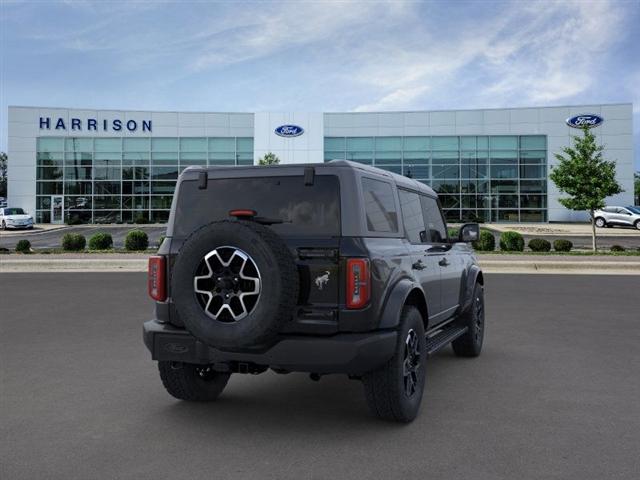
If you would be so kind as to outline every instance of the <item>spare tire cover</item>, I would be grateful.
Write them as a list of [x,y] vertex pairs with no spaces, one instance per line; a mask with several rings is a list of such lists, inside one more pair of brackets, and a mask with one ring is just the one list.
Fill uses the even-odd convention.
[[284,241],[268,227],[250,221],[217,221],[202,227],[194,232],[184,243],[178,254],[173,268],[171,282],[171,296],[181,320],[193,335],[211,346],[231,349],[263,345],[273,339],[283,324],[291,318],[298,299],[299,279],[296,265],[292,255]]

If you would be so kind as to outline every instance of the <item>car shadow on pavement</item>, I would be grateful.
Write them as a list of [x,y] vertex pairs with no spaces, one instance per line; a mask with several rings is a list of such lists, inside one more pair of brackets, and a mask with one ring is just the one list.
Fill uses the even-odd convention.
[[[268,372],[258,376],[233,375],[226,389],[216,402],[182,402],[168,397],[165,405],[154,412],[154,421],[167,422],[182,429],[211,429],[211,433],[219,434],[229,430],[263,430],[285,434],[297,432],[301,429],[330,430],[338,429],[344,434],[346,426],[353,433],[389,428],[393,429],[402,428],[403,424],[381,421],[369,414],[362,383],[356,380],[349,380],[345,375],[330,375],[322,377],[318,383],[309,380],[307,374],[297,373],[281,375]],[[447,377],[447,369],[460,360],[447,352],[443,352],[430,360],[427,383],[423,405],[423,415],[430,406],[430,392],[438,390]]]

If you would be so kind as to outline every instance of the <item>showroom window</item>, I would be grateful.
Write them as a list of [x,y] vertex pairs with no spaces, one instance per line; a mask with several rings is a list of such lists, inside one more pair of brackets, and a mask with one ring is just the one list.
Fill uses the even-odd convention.
[[547,194],[546,189],[547,167],[547,138],[543,135],[512,135],[470,136],[395,136],[367,137],[325,137],[325,161],[344,159],[370,165],[413,178],[431,186],[438,194],[448,220],[453,222],[472,221],[496,221],[513,222],[524,221],[541,222],[547,219]]
[[163,222],[167,221],[178,174],[190,165],[253,165],[253,138],[243,137],[121,138],[81,138],[39,137],[37,141],[36,222],[52,222],[52,196],[59,197],[54,200],[57,205],[64,204],[63,221],[104,223],[142,221]]

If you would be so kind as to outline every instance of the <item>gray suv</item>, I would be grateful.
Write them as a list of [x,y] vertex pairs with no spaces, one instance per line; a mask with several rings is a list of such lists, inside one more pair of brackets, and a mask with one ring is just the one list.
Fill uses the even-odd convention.
[[620,226],[634,227],[640,230],[640,207],[632,206],[623,207],[615,206],[608,206],[594,212],[595,224],[598,228]]
[[484,333],[484,279],[469,242],[478,239],[478,224],[463,224],[456,239],[450,239],[437,196],[432,189],[415,180],[344,160],[322,164],[261,167],[190,167],[180,174],[165,238],[157,254],[149,259],[148,290],[155,303],[155,318],[144,324],[144,341],[158,365],[162,382],[170,394],[179,399],[197,401],[213,400],[220,395],[232,373],[259,374],[270,369],[277,373],[308,372],[315,381],[325,374],[341,373],[362,381],[371,413],[385,419],[407,422],[416,418],[422,398],[427,357],[451,343],[457,356],[472,357],[480,355]]

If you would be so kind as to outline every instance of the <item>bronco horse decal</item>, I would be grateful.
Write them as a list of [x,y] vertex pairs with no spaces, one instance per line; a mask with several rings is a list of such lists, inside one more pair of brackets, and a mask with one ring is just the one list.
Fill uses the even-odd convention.
[[315,283],[319,290],[323,290],[323,287],[328,283],[329,279],[330,272],[325,270],[325,274],[317,277],[316,276]]

